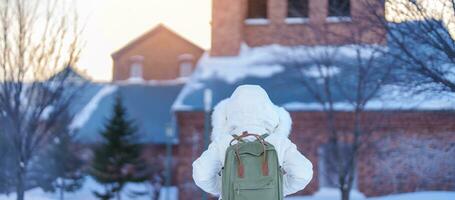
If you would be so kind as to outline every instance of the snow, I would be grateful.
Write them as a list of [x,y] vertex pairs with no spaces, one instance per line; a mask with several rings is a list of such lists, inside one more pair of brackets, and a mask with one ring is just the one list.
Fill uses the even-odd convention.
[[174,102],[171,108],[172,111],[176,110],[185,111],[192,110],[192,107],[184,104],[183,101],[185,97],[193,92],[194,91],[203,88],[204,85],[203,84],[196,81],[189,81],[181,91]]
[[198,78],[203,80],[216,77],[221,79],[229,83],[234,83],[237,81],[246,77],[252,77],[267,78],[284,71],[284,66],[277,64],[290,59],[302,62],[311,60],[322,55],[333,57],[355,57],[359,55],[359,51],[361,57],[368,57],[376,55],[378,46],[372,45],[362,45],[328,46],[302,46],[290,47],[278,45],[277,44],[251,48],[244,44],[241,47],[241,48],[238,56],[227,57],[211,57],[206,53],[200,60],[195,74]]
[[[355,190],[351,192],[351,200],[451,200],[455,199],[455,191],[431,191],[396,194],[377,197],[371,197],[367,198],[360,192]],[[86,177],[83,187],[79,190],[73,193],[65,193],[65,200],[97,200],[93,193],[94,190],[102,191],[103,186],[99,184],[91,177]],[[144,192],[147,194],[151,194],[153,188],[147,183],[129,183],[125,185],[124,191],[121,195],[123,200],[146,200],[150,199],[150,195],[136,196],[133,194],[136,192]],[[321,188],[320,190],[311,196],[298,196],[288,197],[284,200],[341,200],[339,190],[334,188]],[[39,188],[34,188],[27,191],[25,195],[26,199],[41,200],[51,200],[58,199],[58,193],[47,193]],[[174,186],[167,188],[161,188],[159,200],[166,200],[167,192],[169,196],[169,200],[178,200],[178,188]],[[4,194],[0,194],[0,200],[16,200],[16,195],[14,194],[6,195]]]
[[[455,94],[451,93],[437,92],[418,93],[412,89],[406,88],[402,88],[398,86],[384,86],[380,91],[378,97],[368,101],[365,107],[366,110],[451,110],[455,109]],[[289,110],[308,110],[319,111],[323,110],[322,104],[318,102],[300,102],[294,101],[292,102],[288,102],[282,105],[284,107]],[[333,105],[334,110],[341,111],[354,111],[354,105],[349,102],[334,102]],[[328,104],[323,107],[328,107]]]
[[[232,84],[244,78],[248,77],[267,78],[272,76],[285,70],[284,66],[270,63],[279,63],[288,59],[295,59],[301,61],[309,60],[322,54],[332,54],[329,56],[355,56],[359,55],[357,51],[362,47],[361,56],[369,56],[376,52],[377,46],[367,46],[347,45],[342,47],[328,46],[304,46],[290,47],[278,45],[277,44],[251,48],[243,43],[238,56],[211,57],[207,52],[200,59],[194,72],[172,106],[172,111],[179,110],[184,111],[193,109],[192,107],[183,103],[183,100],[191,93],[204,87],[203,81],[212,78],[217,78],[226,82]],[[332,71],[328,73],[336,73],[336,69]],[[314,74],[315,70],[308,72]]]
[[117,90],[117,86],[113,85],[105,85],[90,101],[75,117],[70,125],[70,129],[76,129],[82,127],[89,119],[92,114],[96,109],[97,108],[99,103],[105,96],[109,95]]
[[[186,97],[196,91],[204,88],[204,81],[212,79],[220,80],[233,85],[243,79],[249,77],[253,77],[266,79],[286,70],[284,66],[279,64],[291,60],[297,62],[314,62],[315,59],[329,57],[332,59],[360,58],[371,59],[371,57],[381,56],[381,52],[387,50],[387,47],[374,45],[355,45],[333,46],[296,46],[292,47],[279,45],[275,44],[251,48],[244,44],[240,47],[239,56],[234,56],[212,57],[207,53],[202,56],[197,65],[196,71],[192,75],[172,106],[172,110],[187,111],[193,109],[191,105],[187,105],[183,102]],[[438,110],[455,109],[455,94],[437,93],[416,94],[417,89],[412,90],[401,88],[394,86],[383,87],[380,93],[379,97],[368,102],[365,109],[376,110],[384,109],[431,110]],[[323,67],[311,66],[302,71],[308,76],[316,78],[323,76],[334,76],[340,73],[340,69],[336,66]],[[298,102],[292,101],[281,105],[291,110],[322,110],[322,106],[317,102]],[[336,110],[351,111],[354,109],[350,102],[341,102],[337,101],[334,105]]]
[[279,65],[269,65],[265,63],[268,59],[272,56],[273,52],[249,50],[243,47],[240,55],[236,57],[209,57],[207,53],[202,57],[199,63],[197,71],[199,78],[203,80],[216,77],[221,79],[229,83],[234,83],[237,81],[246,77],[253,77],[266,78],[272,76],[277,73],[284,71],[284,67]]
[[126,80],[116,81],[115,83],[119,85],[131,85],[135,84],[150,85],[154,86],[155,85],[160,85],[164,86],[169,85],[177,85],[186,83],[188,81],[188,77],[179,77],[174,79],[164,80],[145,80],[142,78],[134,77]]
[[270,23],[268,19],[255,18],[253,19],[247,19],[243,22],[245,22],[245,24],[250,25],[266,25]]
[[128,83],[137,84],[141,84],[145,82],[145,80],[141,77],[131,77],[127,79],[126,82]]
[[442,72],[443,72],[444,77],[448,80],[455,81],[455,63],[445,63],[440,67]]
[[[288,110],[312,110],[319,111],[323,110],[323,105],[317,102],[303,103],[305,102],[290,102],[282,105],[282,106]],[[345,111],[352,111],[353,109],[353,105],[346,102],[336,102],[333,104],[334,110]],[[324,106],[324,107],[328,107],[328,104]]]
[[[93,191],[103,191],[103,186],[97,183],[94,179],[90,177],[86,177],[83,187],[79,190],[73,193],[65,193],[65,200],[98,200],[93,193]],[[148,183],[129,183],[125,185],[124,191],[121,195],[123,200],[149,200],[152,189],[151,185]],[[59,199],[59,193],[45,193],[42,189],[38,188],[34,188],[27,191],[25,195],[26,199],[37,200],[52,200]],[[166,200],[166,192],[169,192],[169,200],[178,200],[178,191],[176,187],[170,187],[168,188],[162,188],[160,191],[160,196],[159,200]],[[8,196],[0,193],[0,200],[16,200],[16,195],[12,194]],[[144,192],[149,195],[135,196],[134,192]]]
[[201,78],[206,79],[212,77],[219,77],[223,79],[227,82],[232,84],[241,79],[248,77],[253,77],[266,78],[271,76],[277,73],[284,71],[284,67],[279,65],[253,65],[249,67],[245,67],[241,65],[225,66],[221,64],[215,64],[214,67],[209,67],[204,70]]
[[328,22],[334,23],[345,22],[351,22],[352,20],[352,18],[351,17],[337,16],[330,16],[332,17],[327,17],[326,20]]
[[[295,197],[289,197],[285,199],[287,200],[339,200],[341,196],[339,190],[335,188],[321,188],[321,189],[311,196]],[[351,192],[351,200],[365,200],[365,196],[360,192],[355,190]]]
[[369,200],[454,200],[455,198],[455,192],[451,192],[445,191],[438,192],[434,191],[435,192],[418,192],[402,194],[398,194],[386,196],[381,197],[369,198]]
[[50,116],[50,114],[54,111],[54,107],[51,105],[47,106],[43,109],[43,110],[40,117],[41,120],[47,120]]
[[367,109],[393,109],[398,110],[402,109],[407,110],[451,110],[455,109],[455,94],[446,92],[417,92],[421,89],[417,88],[408,88],[397,86],[392,85],[388,85],[383,87],[379,93],[379,97],[369,102],[366,106]]
[[307,67],[309,68],[302,69],[303,73],[307,76],[315,78],[318,78],[331,77],[340,73],[340,71],[339,67],[333,66],[322,67],[314,65],[312,66]]
[[307,23],[309,22],[309,18],[305,17],[306,18],[302,17],[294,17],[290,18],[286,18],[285,20],[285,23],[290,24],[302,24]]
[[[455,199],[455,192],[451,191],[434,191],[418,192],[398,194],[389,195],[385,196],[375,197],[366,198],[363,194],[357,191],[351,191],[351,200],[451,200]],[[284,199],[288,200],[337,200],[341,199],[339,191],[336,189],[326,188],[322,188],[322,189],[314,194],[315,195],[310,196],[290,197]]]

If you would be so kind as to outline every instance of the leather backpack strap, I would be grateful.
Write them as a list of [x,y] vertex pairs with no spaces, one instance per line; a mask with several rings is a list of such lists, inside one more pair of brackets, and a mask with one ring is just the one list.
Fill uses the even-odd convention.
[[246,142],[241,138],[244,138],[235,134],[232,134],[233,139],[231,140],[229,144],[230,144],[231,147],[233,145],[231,144],[235,141],[242,142]]
[[[230,145],[232,145],[232,142],[235,141],[244,142],[242,139],[249,136],[254,136],[261,144],[263,148],[263,154],[262,152],[263,158],[263,162],[261,168],[262,168],[262,172],[264,176],[268,176],[269,172],[268,164],[267,151],[266,147],[267,145],[264,139],[264,138],[268,136],[268,134],[261,135],[249,133],[245,131],[239,136],[235,135],[234,133],[233,138],[235,139],[231,140]],[[237,144],[235,151],[236,156],[238,164],[238,174],[240,178],[244,178],[244,167],[243,163],[240,158],[239,147]]]

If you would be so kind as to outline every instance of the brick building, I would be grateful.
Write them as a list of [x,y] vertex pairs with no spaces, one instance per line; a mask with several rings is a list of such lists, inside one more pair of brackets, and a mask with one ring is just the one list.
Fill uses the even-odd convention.
[[[348,65],[355,60],[350,52],[356,52],[348,46],[354,41],[348,39],[353,30],[362,30],[362,36],[355,44],[374,44],[387,45],[385,31],[375,27],[367,13],[376,12],[383,15],[383,4],[373,7],[364,0],[248,0],[237,1],[225,0],[214,0],[212,16],[212,48],[209,55],[202,57],[190,81],[186,83],[173,105],[172,109],[174,113],[179,142],[176,152],[175,180],[179,190],[179,199],[198,199],[202,193],[195,185],[191,177],[192,170],[191,163],[203,152],[204,136],[204,120],[207,116],[204,111],[204,92],[210,90],[213,94],[213,104],[227,98],[239,84],[257,84],[265,89],[274,103],[287,109],[291,114],[294,123],[291,138],[314,165],[314,178],[308,187],[297,195],[315,194],[319,189],[335,187],[322,173],[328,173],[325,148],[328,143],[326,116],[317,105],[317,100],[304,89],[298,75],[301,72],[282,65],[282,59],[295,53],[301,58],[311,57],[321,51],[328,50],[333,46],[347,45],[336,56],[334,65]],[[363,115],[364,123],[376,126],[370,137],[363,139],[364,144],[356,172],[354,192],[360,192],[367,196],[373,196],[424,190],[455,190],[455,171],[453,167],[455,160],[452,155],[455,151],[455,112],[455,106],[451,100],[435,94],[425,98],[405,95],[399,90],[383,90]],[[337,109],[335,116],[338,129],[348,131],[353,129],[346,124],[352,124],[353,116],[352,108],[345,107],[341,93],[333,96]],[[313,68],[317,62],[304,60],[306,74],[316,85],[321,81]],[[332,74],[337,77],[349,77],[349,72],[336,69]],[[387,58],[383,58],[376,64],[389,65]],[[398,94],[390,99],[386,99],[387,94]],[[380,98],[381,106],[377,105]],[[325,30],[317,32],[313,30]]]
[[[372,27],[370,22],[376,15],[380,16],[384,14],[384,6],[368,0],[268,0],[241,0],[237,1],[223,0],[213,1],[212,24],[212,41],[211,56],[219,56],[238,55],[241,44],[245,43],[249,46],[257,46],[274,44],[278,44],[290,46],[297,45],[341,44],[350,42],[345,39],[352,35],[352,30],[363,30],[361,39],[362,43],[377,44],[375,43],[384,44],[384,39],[385,31],[377,27]],[[376,13],[373,17],[372,13]],[[317,32],[313,30],[321,30]]]
[[127,80],[131,78],[135,79],[152,80],[166,80],[175,79],[182,76],[184,77],[189,76],[194,68],[195,64],[204,51],[204,50],[179,35],[165,26],[160,24],[148,32],[137,38],[122,48],[112,54],[113,64],[113,81]]

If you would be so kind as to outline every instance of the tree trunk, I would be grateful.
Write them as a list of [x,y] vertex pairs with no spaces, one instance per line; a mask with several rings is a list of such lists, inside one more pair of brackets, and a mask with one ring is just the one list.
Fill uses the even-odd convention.
[[348,189],[341,189],[341,200],[349,200],[350,198],[350,190]]
[[60,200],[63,200],[64,198],[64,193],[62,188],[60,188]]
[[62,183],[60,189],[60,200],[64,200],[64,194],[65,186],[65,182],[63,178],[62,179]]
[[[153,200],[159,200],[160,198],[160,189],[156,189],[155,187],[154,191]],[[170,196],[169,191],[167,187],[166,190],[163,192],[166,192],[167,198],[166,200],[170,199],[169,198],[169,194]]]
[[19,168],[17,174],[17,181],[16,188],[17,200],[24,200],[25,186],[25,173],[26,173],[23,165],[19,164]]

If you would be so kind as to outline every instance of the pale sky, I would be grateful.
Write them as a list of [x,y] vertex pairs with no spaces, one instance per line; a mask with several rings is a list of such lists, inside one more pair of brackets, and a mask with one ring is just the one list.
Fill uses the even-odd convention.
[[209,48],[210,42],[211,0],[107,0],[78,0],[77,2],[81,16],[87,24],[83,36],[86,42],[78,67],[82,70],[86,70],[89,76],[96,80],[107,81],[111,80],[112,68],[112,60],[110,54],[122,47],[132,40],[151,29],[159,23],[163,23],[186,38],[205,49]]

